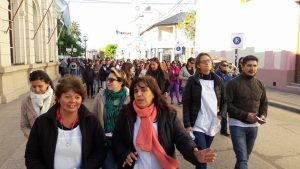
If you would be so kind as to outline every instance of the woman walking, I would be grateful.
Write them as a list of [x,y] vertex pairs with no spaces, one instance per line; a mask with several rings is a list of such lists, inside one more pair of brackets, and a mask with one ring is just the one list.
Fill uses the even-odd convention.
[[115,68],[111,68],[110,73],[107,79],[107,87],[105,90],[101,90],[96,96],[92,105],[91,111],[96,114],[101,124],[105,131],[105,133],[108,143],[108,153],[106,158],[104,162],[103,169],[116,169],[117,167],[116,159],[114,157],[111,149],[112,149],[111,139],[114,134],[113,132],[114,130],[116,121],[119,115],[120,110],[124,104],[128,103],[130,99],[129,96],[129,89],[125,85],[125,81],[126,77],[125,73],[121,70],[116,70]]
[[179,163],[175,158],[175,146],[184,157],[185,159],[194,164],[199,164],[199,162],[213,162],[215,158],[215,154],[211,149],[199,150],[196,145],[187,134],[177,116],[176,110],[170,106],[161,92],[154,78],[149,76],[145,76],[134,80],[130,90],[130,95],[131,99],[130,104],[126,105],[122,110],[115,128],[113,138],[113,149],[118,160],[119,168],[150,169],[175,169],[179,167]]
[[56,89],[55,94],[58,102],[48,110],[48,112],[38,117],[34,124],[26,146],[25,155],[25,163],[27,168],[32,169],[40,169],[44,168],[51,169],[77,169],[81,168],[92,169],[98,169],[102,166],[106,153],[106,143],[103,130],[97,118],[82,104],[85,98],[86,93],[81,80],[73,76],[61,79]]
[[[220,129],[220,122],[221,118],[226,116],[226,99],[224,86],[223,82],[213,71],[213,65],[212,60],[208,53],[200,53],[196,58],[196,73],[188,79],[184,92],[183,99],[183,120],[186,131],[195,136],[195,141],[198,146],[202,149],[209,148],[213,140],[215,135]],[[196,169],[207,169],[207,163],[201,163],[200,165],[196,165]]]
[[32,127],[37,117],[47,112],[50,107],[55,103],[55,98],[54,94],[52,81],[46,72],[45,72],[41,70],[37,70],[32,72],[29,76],[29,80],[31,85],[31,90],[29,96],[25,97],[25,98],[22,103],[21,108],[21,114],[20,127],[26,138],[28,138]]

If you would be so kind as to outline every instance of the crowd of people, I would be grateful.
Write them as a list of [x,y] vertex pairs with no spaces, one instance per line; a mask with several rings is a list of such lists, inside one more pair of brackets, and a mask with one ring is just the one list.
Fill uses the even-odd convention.
[[[21,118],[20,127],[28,141],[25,152],[25,163],[28,168],[46,168],[69,169],[79,168],[112,169],[123,168],[146,169],[175,169],[181,167],[174,152],[176,147],[186,160],[194,164],[196,169],[206,169],[208,163],[214,162],[216,154],[211,147],[214,137],[219,132],[225,136],[231,137],[236,159],[235,169],[248,169],[247,163],[255,142],[259,125],[266,123],[267,111],[267,101],[265,88],[262,82],[255,77],[257,71],[258,59],[254,55],[249,55],[240,59],[239,64],[240,75],[232,75],[228,70],[228,61],[223,61],[215,68],[211,56],[207,53],[199,53],[196,58],[189,58],[185,65],[176,60],[171,62],[161,61],[157,58],[146,60],[123,61],[106,59],[102,60],[62,60],[59,67],[59,71],[62,76],[54,87],[49,75],[40,69],[30,73],[29,78],[31,88],[29,96],[24,99],[21,109]],[[177,112],[173,105],[175,101],[182,108],[183,120],[179,120]],[[87,107],[82,103],[86,99],[92,99],[92,107]]]

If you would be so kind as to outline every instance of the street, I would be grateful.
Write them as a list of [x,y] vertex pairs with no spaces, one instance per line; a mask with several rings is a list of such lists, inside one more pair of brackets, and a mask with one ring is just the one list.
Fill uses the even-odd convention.
[[[259,128],[258,137],[255,144],[254,150],[250,157],[249,166],[250,169],[294,169],[299,168],[300,154],[300,148],[299,144],[300,136],[300,115],[270,106],[269,109],[269,114],[267,119],[267,123]],[[21,98],[9,103],[0,105],[0,113],[1,117],[0,122],[0,169],[21,169],[25,168],[24,159],[24,152],[26,144],[26,140],[19,128]],[[233,152],[230,138],[225,137],[217,134],[213,142],[212,146],[216,151],[218,156],[216,161],[208,166],[209,169],[230,169],[234,168],[235,160],[234,152]],[[180,160],[182,169],[190,169],[194,168],[191,164],[182,159],[183,158],[178,152],[177,155]],[[181,108],[183,107],[175,105],[181,118],[182,117]],[[89,107],[91,103],[91,99],[84,102]]]

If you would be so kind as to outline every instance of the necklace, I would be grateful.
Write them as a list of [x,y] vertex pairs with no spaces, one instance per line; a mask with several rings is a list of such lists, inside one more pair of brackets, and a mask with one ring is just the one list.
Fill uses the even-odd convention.
[[[71,145],[73,135],[73,131],[71,130],[64,130],[64,128],[61,122],[62,132],[63,138],[65,142],[65,146],[68,147],[72,146]],[[69,133],[67,138],[66,134]]]
[[[65,146],[68,147],[70,147],[72,142],[73,132],[75,131],[72,131],[72,130],[77,123],[78,122],[78,118],[77,118],[68,126],[70,130],[66,130],[67,128],[68,127],[64,127],[64,119],[63,121],[59,108],[57,111],[56,118],[59,122],[61,126],[62,131],[62,135],[65,142]],[[70,134],[67,134],[68,133]]]

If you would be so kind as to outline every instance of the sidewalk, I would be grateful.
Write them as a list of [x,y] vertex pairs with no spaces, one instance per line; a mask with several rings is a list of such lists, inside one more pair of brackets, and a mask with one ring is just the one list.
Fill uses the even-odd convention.
[[[6,104],[0,104],[0,146],[0,169],[25,169],[24,160],[24,153],[26,144],[26,140],[20,130],[19,124],[20,116],[20,110],[21,102],[25,95],[18,99]],[[300,113],[300,95],[278,91],[278,90],[271,89],[267,88],[267,94],[270,105],[294,112]],[[214,142],[214,147],[218,152],[219,156],[219,160],[211,165],[210,165],[209,169],[222,169],[218,166],[234,166],[234,154],[232,150],[231,143],[229,138],[217,135]],[[269,165],[259,158],[261,156],[255,156],[253,155],[249,163],[254,168],[265,168],[272,169],[274,168],[267,165]],[[182,163],[182,169],[189,169],[194,168],[191,164],[182,159],[179,154],[179,158]],[[92,101],[86,101],[85,104],[89,107]],[[181,107],[175,106],[181,115]]]
[[272,106],[283,109],[293,112],[298,113],[300,113],[300,95],[281,91],[275,89],[267,88],[266,92],[267,94],[269,105]]

